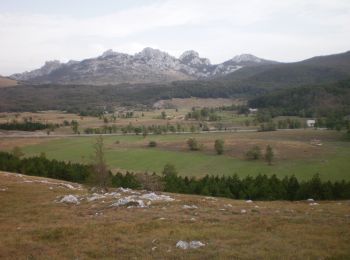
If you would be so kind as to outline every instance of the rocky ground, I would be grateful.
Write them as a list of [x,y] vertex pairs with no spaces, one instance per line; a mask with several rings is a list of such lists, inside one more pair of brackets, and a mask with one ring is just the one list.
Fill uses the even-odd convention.
[[0,178],[0,259],[86,259],[90,258],[107,259],[143,259],[147,258],[162,259],[173,258],[200,259],[225,258],[260,259],[325,259],[329,257],[346,259],[350,257],[350,201],[306,201],[290,202],[282,201],[266,202],[249,200],[245,201],[220,198],[159,193],[119,188],[104,192],[88,189],[82,185],[55,180],[2,172]]

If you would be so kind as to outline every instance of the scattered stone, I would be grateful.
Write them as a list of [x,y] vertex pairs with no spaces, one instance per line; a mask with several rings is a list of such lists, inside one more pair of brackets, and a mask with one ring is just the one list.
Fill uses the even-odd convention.
[[116,202],[111,205],[111,206],[116,207],[124,206],[128,208],[135,208],[133,207],[141,208],[145,208],[146,206],[142,200],[136,200],[131,196],[123,198],[120,199]]
[[93,193],[91,197],[87,197],[87,201],[90,202],[100,199],[107,197],[104,195],[99,194],[95,193]]
[[246,214],[248,212],[244,209],[241,209],[240,213],[241,211],[241,214]]
[[154,247],[152,247],[152,251],[154,251],[158,248],[156,246]]
[[9,189],[6,187],[4,188],[0,188],[0,191],[7,191]]
[[176,244],[176,248],[181,248],[179,249],[187,250],[189,247],[189,243],[185,241],[180,240],[180,242],[179,240]]
[[228,207],[232,208],[233,206],[230,204],[225,204],[224,207]]
[[316,206],[320,204],[315,202],[313,203],[308,204],[311,206]]
[[314,199],[312,198],[310,198],[306,200],[309,202],[314,202]]
[[145,199],[153,201],[173,201],[176,199],[169,197],[171,196],[165,195],[158,195],[152,192],[153,193],[144,194],[140,196],[141,199]]
[[195,205],[183,205],[183,207],[181,208],[186,209],[195,209],[199,208]]
[[206,245],[200,241],[192,241],[188,243],[188,242],[180,240],[180,241],[177,242],[176,247],[184,250],[191,249],[197,249],[204,246]]
[[251,200],[246,200],[246,203],[253,203],[253,201]]
[[61,203],[76,204],[80,204],[80,203],[77,197],[73,195],[67,195],[63,197],[60,201]]
[[200,241],[191,241],[189,245],[191,247],[189,248],[195,249],[205,246],[205,244]]

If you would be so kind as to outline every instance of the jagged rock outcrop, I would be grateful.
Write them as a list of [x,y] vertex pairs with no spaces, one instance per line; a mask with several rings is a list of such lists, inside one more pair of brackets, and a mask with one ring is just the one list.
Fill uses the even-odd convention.
[[172,56],[165,52],[156,49],[146,48],[140,52],[133,55],[115,52],[112,50],[108,50],[98,57],[79,61],[70,61],[66,63],[61,63],[58,61],[52,61],[46,62],[44,66],[39,69],[27,72],[12,75],[11,78],[22,81],[40,84],[48,83],[63,84],[90,84],[97,85],[127,83],[138,83],[167,82],[179,80],[186,80],[203,79],[225,75],[246,66],[250,66],[270,63],[274,62],[261,59],[249,54],[245,54],[236,56],[232,59],[220,64],[212,65],[208,59],[200,57],[198,53],[194,51],[186,51],[178,58]]

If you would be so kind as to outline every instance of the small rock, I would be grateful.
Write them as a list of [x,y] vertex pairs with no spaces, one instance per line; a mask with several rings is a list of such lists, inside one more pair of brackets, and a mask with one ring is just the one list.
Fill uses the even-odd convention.
[[189,248],[195,249],[205,246],[205,244],[200,241],[191,241],[189,245],[191,247]]
[[177,242],[176,247],[184,250],[191,249],[197,249],[204,246],[206,245],[200,241],[192,241],[188,243],[188,242],[180,240],[180,241]]
[[241,211],[241,214],[246,214],[248,212],[244,209],[241,209],[240,213]]
[[180,240],[180,242],[179,240],[176,244],[176,248],[178,248],[186,250],[189,248],[189,243],[185,241]]
[[183,207],[181,208],[186,209],[195,209],[199,208],[195,205],[183,205]]
[[77,197],[73,195],[67,195],[63,197],[60,201],[61,203],[76,204],[80,204],[80,203]]
[[246,200],[246,203],[253,203],[253,201],[251,200]]

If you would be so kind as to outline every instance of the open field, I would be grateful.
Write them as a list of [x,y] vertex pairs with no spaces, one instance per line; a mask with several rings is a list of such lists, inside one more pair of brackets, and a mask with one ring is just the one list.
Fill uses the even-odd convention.
[[191,98],[174,98],[167,100],[161,100],[155,103],[154,106],[157,107],[162,108],[171,107],[185,109],[189,110],[193,107],[212,107],[229,106],[233,104],[238,105],[242,105],[246,104],[246,100],[226,98],[199,98],[193,97]]
[[[318,172],[324,180],[333,180],[350,179],[350,160],[350,143],[341,140],[342,134],[336,131],[314,130],[291,130],[286,131],[239,133],[217,133],[174,135],[151,135],[144,138],[140,136],[104,136],[107,162],[112,169],[137,171],[142,172],[147,171],[160,173],[167,162],[175,165],[181,175],[186,176],[202,176],[206,174],[219,174],[231,175],[236,173],[240,176],[263,174],[275,174],[280,177],[293,174],[300,179],[308,179]],[[92,154],[95,137],[72,137],[70,138],[54,138],[28,139],[24,138],[8,139],[4,138],[0,139],[1,149],[9,151],[16,146],[21,146],[27,156],[39,155],[43,151],[48,158],[54,158],[60,160],[89,163]],[[271,145],[275,153],[275,159],[271,167],[263,160],[253,161],[246,160],[245,153],[255,145],[259,145],[264,150],[267,145]],[[189,151],[185,141],[194,136],[203,147],[201,151]],[[223,156],[216,155],[213,146],[215,139],[225,139],[225,151]],[[158,143],[157,148],[149,148],[148,143],[151,139]],[[321,146],[310,144],[313,139],[321,140]]]
[[[152,201],[145,208],[131,208],[110,205],[121,199],[131,195],[138,196],[150,193],[145,191],[136,194],[118,189],[116,195],[107,195],[103,198],[87,201],[94,196],[86,188],[56,180],[0,172],[0,233],[0,259],[88,259],[92,258],[105,259],[153,259],[235,259],[346,259],[350,257],[349,243],[350,239],[350,201],[325,201],[314,204],[305,201],[289,202],[280,201],[272,202],[255,202],[249,203],[239,200],[172,194],[167,194],[175,201]],[[205,244],[202,248],[184,250],[175,247],[179,240],[190,241],[197,240]],[[81,199],[79,205],[58,203],[63,196],[69,194],[74,195]],[[184,205],[194,205],[198,208],[184,209]],[[146,205],[150,200],[143,199]]]
[[[16,121],[21,122],[25,120],[31,120],[35,122],[40,122],[46,124],[58,124],[62,126],[54,130],[54,134],[69,134],[73,133],[71,126],[63,126],[64,122],[70,122],[73,120],[78,122],[78,129],[82,134],[86,128],[102,128],[108,126],[125,127],[131,124],[136,127],[158,125],[160,126],[171,125],[175,126],[179,124],[188,131],[192,125],[198,126],[200,122],[195,120],[186,120],[185,117],[192,109],[185,106],[184,108],[176,109],[153,109],[141,111],[142,110],[131,110],[121,109],[113,115],[114,114],[105,114],[101,117],[85,116],[81,116],[74,114],[61,111],[45,111],[33,113],[34,112],[10,113],[0,113],[0,123],[4,123]],[[257,125],[253,125],[254,116],[237,115],[235,112],[229,111],[221,111],[216,114],[222,118],[217,121],[208,121],[204,123],[210,128],[217,128],[219,123],[222,128],[239,128],[256,129]],[[133,116],[129,118],[122,117],[128,112],[132,112]],[[213,101],[208,101],[207,107],[216,104],[218,104]],[[46,130],[36,131],[37,134],[46,134]],[[161,113],[165,112],[167,118],[161,119]],[[5,134],[10,133],[14,131],[1,131]],[[246,121],[250,121],[250,126],[246,127]],[[198,102],[203,104],[203,101]]]
[[18,82],[15,80],[5,77],[0,76],[0,88],[6,87],[10,87],[18,85]]

